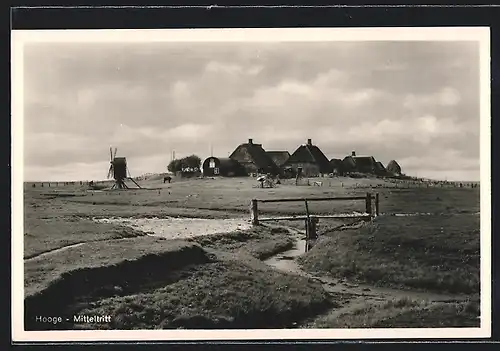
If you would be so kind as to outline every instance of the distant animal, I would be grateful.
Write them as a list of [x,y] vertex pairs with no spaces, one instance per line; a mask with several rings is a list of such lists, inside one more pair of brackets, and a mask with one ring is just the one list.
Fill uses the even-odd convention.
[[314,181],[313,184],[313,186],[322,186],[323,184],[323,182],[321,181]]
[[166,182],[170,183],[172,179],[170,176],[165,176],[163,180],[163,183],[167,183]]

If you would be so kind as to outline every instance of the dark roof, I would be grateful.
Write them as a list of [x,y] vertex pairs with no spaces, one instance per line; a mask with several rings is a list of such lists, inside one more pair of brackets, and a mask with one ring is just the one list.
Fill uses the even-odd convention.
[[277,166],[263,148],[261,144],[251,143],[245,143],[239,145],[233,152],[229,157],[232,158],[234,154],[237,150],[241,148],[245,148],[250,156],[253,162],[258,168],[269,169],[277,169]]
[[376,163],[376,160],[371,156],[354,156],[352,157],[355,163],[358,170],[369,168],[374,168]]
[[343,167],[347,170],[351,170],[355,168],[356,166],[356,164],[353,157],[351,156],[346,156],[342,161]]
[[386,168],[387,170],[388,171],[392,173],[401,173],[401,168],[399,164],[394,160],[391,160],[388,164]]
[[322,173],[329,173],[331,169],[330,162],[320,149],[314,145],[306,144],[300,146],[290,157],[286,163],[314,163],[318,165]]
[[377,170],[381,171],[385,171],[386,170],[383,164],[381,163],[383,162],[377,161],[375,165]]
[[266,153],[278,167],[282,165],[287,161],[290,156],[290,153],[287,151],[266,151]]

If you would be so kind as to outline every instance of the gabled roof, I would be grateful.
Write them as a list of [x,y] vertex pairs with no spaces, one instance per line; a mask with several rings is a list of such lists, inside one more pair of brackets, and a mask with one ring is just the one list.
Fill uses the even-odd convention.
[[356,163],[353,157],[351,156],[346,156],[342,161],[343,166],[345,169],[350,170],[354,169],[356,167]]
[[252,142],[253,143],[244,143],[239,145],[233,152],[229,157],[229,158],[233,159],[233,155],[241,148],[246,149],[251,158],[253,163],[259,168],[268,169],[277,169],[276,165],[263,148],[261,144],[257,144]]
[[329,173],[331,169],[330,162],[320,149],[316,146],[308,143],[304,145],[299,146],[296,150],[290,157],[286,163],[314,163],[318,165],[322,173]]
[[358,169],[371,168],[375,167],[376,161],[373,156],[354,156],[352,157]]
[[386,170],[383,164],[381,163],[383,162],[377,161],[375,165],[377,170],[381,171],[385,171]]
[[394,160],[391,160],[388,164],[386,168],[387,170],[388,171],[392,173],[401,173],[401,168],[399,164]]
[[291,154],[287,151],[266,151],[266,153],[273,161],[277,166],[281,166],[282,165],[289,159],[290,155]]

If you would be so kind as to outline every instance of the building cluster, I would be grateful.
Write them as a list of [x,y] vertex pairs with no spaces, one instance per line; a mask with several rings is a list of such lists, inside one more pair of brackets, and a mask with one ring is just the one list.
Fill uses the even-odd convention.
[[253,174],[263,173],[288,177],[293,177],[299,174],[306,177],[314,177],[331,174],[338,175],[347,175],[355,173],[370,174],[381,176],[401,176],[401,168],[395,160],[391,161],[386,167],[372,156],[357,156],[355,152],[341,159],[328,159],[318,146],[314,145],[309,138],[305,144],[301,145],[291,154],[287,151],[266,151],[261,144],[255,143],[250,138],[247,143],[240,144],[228,158],[209,157],[203,163],[202,167],[204,176],[245,176]]

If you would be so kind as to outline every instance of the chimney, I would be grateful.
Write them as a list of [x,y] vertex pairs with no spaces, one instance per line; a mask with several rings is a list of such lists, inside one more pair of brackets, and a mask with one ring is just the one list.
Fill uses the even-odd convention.
[[307,139],[307,145],[312,146],[312,139]]
[[249,138],[251,139],[248,139],[248,144],[253,144],[253,139]]
[[354,151],[352,151],[352,157],[355,157],[356,156],[356,152]]

